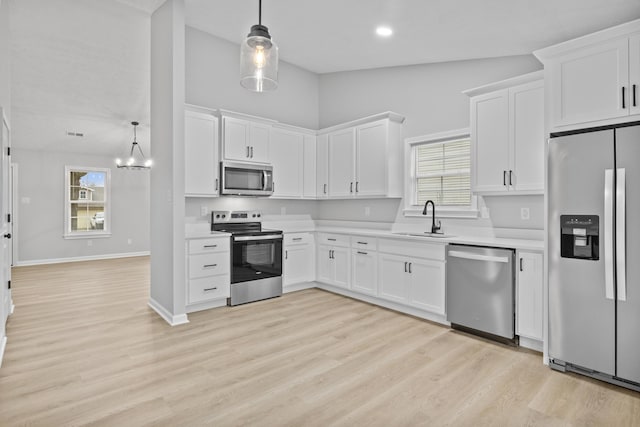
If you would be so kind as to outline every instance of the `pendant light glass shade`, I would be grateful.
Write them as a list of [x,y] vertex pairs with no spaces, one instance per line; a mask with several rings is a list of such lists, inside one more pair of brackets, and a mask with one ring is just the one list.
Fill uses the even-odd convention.
[[134,126],[134,137],[130,151],[124,158],[116,158],[115,162],[118,168],[131,169],[150,169],[152,165],[152,159],[146,159],[143,153],[141,148],[137,142],[136,127],[140,124],[134,121],[130,123]]
[[241,45],[240,72],[240,82],[243,87],[251,91],[260,92],[277,89],[278,85],[277,79],[278,69],[278,48],[271,38],[267,27],[261,25],[261,2],[260,0],[259,24],[251,26],[251,31]]

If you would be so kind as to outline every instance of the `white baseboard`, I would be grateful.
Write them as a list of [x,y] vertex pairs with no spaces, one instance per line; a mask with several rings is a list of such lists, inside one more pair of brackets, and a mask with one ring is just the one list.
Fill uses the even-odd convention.
[[284,286],[283,287],[283,293],[286,293],[293,292],[306,289],[315,288],[317,283],[313,282],[302,282],[304,283],[300,283]]
[[542,353],[543,351],[543,345],[542,341],[541,341],[520,336],[519,339],[519,345],[522,347],[537,351]]
[[219,299],[202,303],[191,304],[186,306],[186,312],[189,313],[220,307],[227,306],[227,298],[222,298],[224,299]]
[[17,261],[14,266],[29,266],[50,264],[74,262],[89,261],[95,260],[110,259],[144,256],[150,255],[150,251],[143,251],[139,252],[135,252],[112,254],[95,255],[79,257],[60,258],[36,260]]
[[1,342],[0,343],[0,367],[2,366],[3,358],[6,347],[7,341],[7,336],[3,337]]
[[171,326],[175,326],[183,324],[189,323],[189,321],[186,312],[185,314],[173,315],[161,305],[157,301],[150,297],[147,305],[151,308],[167,322]]

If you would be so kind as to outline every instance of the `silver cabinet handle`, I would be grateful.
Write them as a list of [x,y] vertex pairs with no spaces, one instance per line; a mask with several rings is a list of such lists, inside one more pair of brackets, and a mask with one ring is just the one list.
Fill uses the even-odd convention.
[[509,186],[513,186],[512,178],[513,172],[512,170],[509,170]]
[[367,252],[357,251],[357,254],[365,255],[369,255],[368,254]]
[[334,238],[327,238],[328,241],[336,241],[336,239]]
[[356,183],[355,190],[357,194],[359,191],[359,183],[357,180]]
[[404,271],[406,274],[407,270],[407,264],[409,263],[405,262],[404,263]]
[[288,259],[288,252],[289,251],[285,250],[285,259]]
[[622,109],[626,109],[625,97],[626,93],[626,88],[624,85],[622,88]]
[[350,193],[353,193],[353,182],[350,182]]
[[217,244],[213,244],[215,245],[204,245],[203,248],[216,248],[217,246]]
[[506,170],[503,170],[503,186],[504,186],[508,185],[506,183]]
[[617,176],[616,181],[616,269],[617,297],[619,301],[626,301],[626,172],[624,168],[618,168],[616,172]]
[[408,264],[408,271],[411,275],[412,273],[412,269],[411,271],[412,264],[410,261]]
[[213,288],[205,288],[204,291],[207,291],[216,290],[219,288],[215,287],[211,287]]
[[250,158],[253,158],[254,156],[253,151],[254,153],[254,148],[252,145],[250,148]]
[[248,146],[246,147],[247,149],[246,157],[249,158],[250,156],[250,147]]
[[459,251],[449,251],[447,256],[452,257],[466,259],[482,261],[490,262],[509,263],[509,257],[504,257],[485,255],[478,254],[474,253]]
[[217,177],[215,180],[215,191],[218,191],[219,189],[219,184],[218,180],[219,181]]
[[217,267],[217,264],[207,264],[202,267],[204,268],[212,268]]
[[327,184],[325,184],[327,183],[323,184],[323,190],[324,194],[327,194]]
[[605,276],[605,298],[614,300],[614,277],[613,254],[613,180],[613,169],[605,169],[605,176],[604,201],[604,254]]
[[522,272],[523,270],[523,258],[520,258],[519,263],[519,271]]
[[298,238],[294,238],[291,240],[295,241],[299,241],[303,239],[300,237]]

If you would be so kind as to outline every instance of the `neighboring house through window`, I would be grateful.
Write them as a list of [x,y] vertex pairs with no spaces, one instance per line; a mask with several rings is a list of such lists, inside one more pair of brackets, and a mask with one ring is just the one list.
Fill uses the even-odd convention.
[[65,225],[64,238],[106,236],[110,235],[110,169],[104,168],[74,167],[68,165],[65,169],[65,187],[66,191],[65,216]]
[[412,215],[422,214],[422,209],[427,200],[432,200],[437,208],[437,216],[473,216],[477,215],[475,198],[471,192],[470,170],[471,166],[471,144],[468,130],[460,130],[408,139],[407,141],[410,152],[409,158],[411,163],[407,169],[410,175],[406,198],[405,214]]

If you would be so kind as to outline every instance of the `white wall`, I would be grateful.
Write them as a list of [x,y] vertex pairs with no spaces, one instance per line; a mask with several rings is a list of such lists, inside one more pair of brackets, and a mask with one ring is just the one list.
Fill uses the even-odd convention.
[[5,114],[10,123],[11,106],[10,67],[10,47],[9,4],[8,0],[0,0],[0,107],[5,108]]
[[274,92],[253,93],[241,87],[239,81],[239,67],[240,49],[239,45],[218,38],[193,28],[186,27],[186,102],[210,108],[220,108],[277,120],[289,124],[318,130],[319,108],[318,75],[295,66],[283,61],[279,62],[279,88]]
[[[541,69],[541,64],[531,55],[522,56],[428,64],[325,74],[320,76],[320,126],[325,127],[388,110],[404,115],[406,119],[403,129],[404,138],[429,134],[468,127],[470,118],[468,97],[461,91],[471,88]],[[473,227],[543,228],[542,196],[512,198],[508,197],[486,199],[490,208],[491,218],[482,220],[450,221],[444,220],[445,226],[449,223],[462,224]],[[319,203],[317,215],[318,219],[400,222],[422,224],[425,220],[405,218],[402,214],[403,202],[396,200],[327,202]],[[520,207],[531,207],[531,219],[527,221],[519,220]],[[364,216],[364,207],[370,207],[370,216]],[[512,216],[517,211],[517,217]]]
[[[89,257],[115,254],[145,252],[149,247],[149,174],[145,171],[125,171],[114,168],[113,158],[86,154],[77,154],[24,150],[15,147],[12,151],[13,161],[18,164],[18,202],[14,209],[18,239],[18,264],[31,263],[64,258]],[[86,239],[64,239],[65,165],[74,166],[111,168],[111,183],[112,237],[91,239],[91,247]]]

